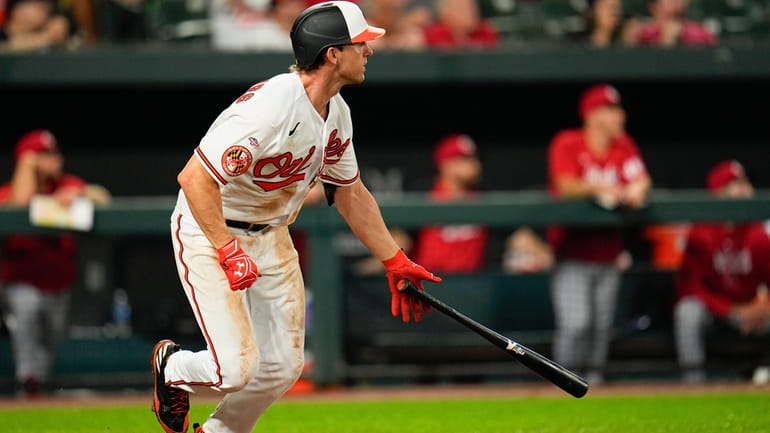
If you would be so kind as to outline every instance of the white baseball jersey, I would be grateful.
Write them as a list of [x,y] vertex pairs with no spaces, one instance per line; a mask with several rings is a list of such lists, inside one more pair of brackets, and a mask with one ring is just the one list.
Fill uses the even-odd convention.
[[[219,184],[225,218],[257,224],[286,225],[294,221],[305,197],[317,180],[341,186],[352,184],[360,175],[352,143],[352,124],[349,108],[339,93],[330,100],[327,120],[322,119],[309,100],[298,73],[285,73],[254,85],[217,117],[195,150],[195,155]],[[185,214],[188,209],[184,193],[180,190],[177,208]]]

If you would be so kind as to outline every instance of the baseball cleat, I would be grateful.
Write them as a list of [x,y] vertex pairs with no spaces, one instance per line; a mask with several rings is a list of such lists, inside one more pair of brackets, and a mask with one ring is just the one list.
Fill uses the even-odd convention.
[[182,348],[170,340],[162,340],[156,344],[153,350],[152,364],[154,379],[154,392],[152,409],[155,413],[159,423],[166,433],[186,433],[189,425],[189,395],[187,391],[171,387],[166,384],[164,371],[169,356]]
[[205,433],[202,427],[199,423],[194,423],[193,426],[193,433]]

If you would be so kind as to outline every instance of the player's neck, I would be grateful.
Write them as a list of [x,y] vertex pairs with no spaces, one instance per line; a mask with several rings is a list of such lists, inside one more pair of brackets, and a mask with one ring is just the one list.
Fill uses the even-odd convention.
[[300,72],[300,78],[307,94],[308,98],[313,106],[322,118],[326,119],[328,112],[328,104],[332,97],[340,91],[342,85],[337,85],[327,77],[328,71],[323,68],[312,72]]

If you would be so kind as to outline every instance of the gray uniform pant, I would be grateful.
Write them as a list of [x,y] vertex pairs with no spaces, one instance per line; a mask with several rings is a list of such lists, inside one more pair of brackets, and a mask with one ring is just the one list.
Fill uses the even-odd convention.
[[[687,296],[678,301],[675,308],[674,316],[675,336],[679,366],[686,371],[698,370],[704,367],[706,354],[705,335],[709,327],[715,320],[713,315],[699,298],[692,296]],[[728,318],[727,323],[739,330],[739,324],[736,320]],[[765,326],[763,333],[770,333],[770,321]]]
[[42,382],[47,380],[52,370],[58,348],[67,331],[67,319],[69,308],[69,293],[54,294],[44,292],[27,283],[12,283],[3,288],[6,308],[5,321],[10,334],[15,366],[15,375],[17,380],[23,381],[29,378],[34,378]]
[[553,272],[551,282],[551,292],[555,318],[556,332],[553,345],[553,355],[555,360],[567,368],[596,375],[600,378],[605,366],[611,334],[621,273],[614,264],[605,265],[574,261],[563,261],[558,264]]

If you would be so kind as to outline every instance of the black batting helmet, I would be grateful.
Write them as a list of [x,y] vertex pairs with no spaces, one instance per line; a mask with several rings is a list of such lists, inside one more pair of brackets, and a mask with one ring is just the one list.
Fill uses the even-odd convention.
[[293,49],[297,64],[301,68],[308,67],[314,63],[324,49],[334,46],[368,41],[379,38],[385,33],[384,29],[368,25],[360,9],[355,3],[347,1],[333,1],[314,5],[306,9],[295,19],[290,34]]

